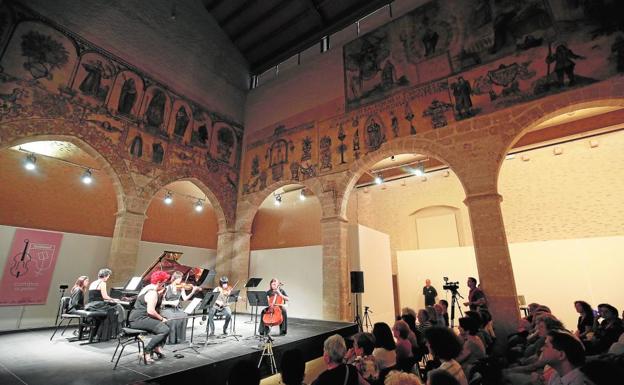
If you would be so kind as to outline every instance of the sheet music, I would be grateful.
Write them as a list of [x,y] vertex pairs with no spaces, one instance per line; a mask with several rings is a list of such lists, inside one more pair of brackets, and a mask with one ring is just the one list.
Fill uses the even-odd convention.
[[140,276],[134,276],[136,277],[132,277],[124,289],[125,290],[136,290],[141,282],[142,281],[142,277]]
[[193,314],[198,305],[201,303],[202,299],[200,298],[193,298],[183,311],[187,314],[191,315],[192,314]]

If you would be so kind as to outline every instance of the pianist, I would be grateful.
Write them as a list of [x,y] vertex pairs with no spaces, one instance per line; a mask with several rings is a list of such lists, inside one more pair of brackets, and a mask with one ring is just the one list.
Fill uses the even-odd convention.
[[[179,271],[174,271],[171,276],[170,284],[166,288],[163,298],[161,308],[161,315],[169,319],[168,325],[170,329],[167,342],[169,344],[176,344],[185,342],[186,338],[187,319],[186,314],[182,309],[180,302],[189,300],[200,288],[192,285],[187,286],[182,284],[183,274]],[[187,293],[186,289],[190,289]]]
[[146,362],[152,361],[151,356],[154,354],[161,358],[165,357],[162,348],[165,343],[170,330],[169,326],[166,324],[167,319],[157,312],[159,299],[164,291],[165,285],[171,276],[166,271],[154,271],[150,277],[150,284],[142,288],[139,294],[129,317],[130,325],[133,328],[145,330],[155,334],[146,346],[144,352]]
[[89,285],[88,296],[88,302],[84,310],[106,312],[107,316],[102,321],[98,320],[96,323],[96,335],[99,341],[107,341],[112,338],[116,338],[124,324],[126,316],[124,308],[119,304],[117,299],[110,297],[108,293],[106,284],[112,273],[111,269],[104,268],[99,270],[98,275],[98,279],[94,281]]

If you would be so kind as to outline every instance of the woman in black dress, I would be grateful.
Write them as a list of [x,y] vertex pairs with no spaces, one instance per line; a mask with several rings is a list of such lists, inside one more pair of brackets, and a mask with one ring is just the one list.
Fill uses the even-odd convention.
[[71,313],[77,310],[83,310],[85,306],[84,303],[85,293],[89,285],[89,278],[86,276],[80,276],[76,281],[70,292],[70,301],[69,305],[68,310]]
[[125,309],[118,302],[118,300],[113,298],[108,295],[106,283],[112,274],[111,270],[107,268],[99,269],[98,275],[98,279],[90,284],[88,292],[88,302],[84,310],[93,311],[106,312],[107,316],[101,321],[96,321],[96,335],[99,341],[107,341],[117,336],[125,320]]
[[164,287],[170,276],[166,271],[155,271],[150,278],[150,284],[144,287],[139,294],[129,317],[130,327],[145,330],[155,334],[146,346],[144,353],[146,362],[152,361],[151,357],[154,353],[160,358],[165,357],[162,347],[165,343],[170,330],[169,326],[166,324],[167,319],[158,313],[160,298],[164,291]]
[[183,276],[181,272],[177,271],[172,273],[170,284],[167,286],[163,297],[161,309],[161,315],[169,319],[168,325],[170,329],[167,342],[169,344],[176,344],[184,342],[186,339],[187,318],[179,302],[189,300],[200,288],[194,285],[188,295],[186,291],[181,285]]

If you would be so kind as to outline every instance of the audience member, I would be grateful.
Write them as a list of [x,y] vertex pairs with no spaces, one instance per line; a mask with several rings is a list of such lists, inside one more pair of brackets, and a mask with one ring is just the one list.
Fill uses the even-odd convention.
[[618,316],[619,312],[615,307],[609,304],[599,304],[598,309],[602,320],[596,329],[592,338],[588,338],[586,345],[589,354],[600,354],[608,351],[612,344],[616,342],[620,336],[624,331],[624,326],[621,319]]
[[396,339],[396,356],[397,368],[407,372],[411,371],[414,364],[412,348],[409,338],[410,329],[406,322],[402,320],[397,320],[392,328],[393,334]]
[[550,378],[548,385],[581,385],[587,383],[587,379],[580,369],[585,361],[585,351],[582,343],[576,337],[569,333],[563,331],[553,330],[548,333],[543,350],[540,357],[540,361],[554,368],[555,372]]
[[590,305],[586,302],[578,300],[574,302],[575,308],[580,315],[578,319],[577,325],[577,329],[575,333],[576,336],[581,339],[585,339],[586,334],[593,330],[594,322],[594,317],[593,310]]
[[384,382],[384,385],[422,385],[420,377],[412,373],[407,373],[396,370],[392,370],[387,376]]
[[429,314],[427,310],[425,309],[420,309],[418,312],[417,316],[418,324],[418,329],[421,333],[432,326],[432,322],[429,318]]
[[261,379],[259,370],[255,363],[251,361],[247,360],[240,360],[235,363],[230,370],[227,381],[227,385],[259,385]]
[[375,342],[375,348],[373,352],[379,368],[381,370],[388,368],[395,367],[396,365],[396,345],[390,327],[385,323],[379,322],[374,324],[373,331]]
[[477,336],[478,330],[478,325],[474,318],[466,317],[459,318],[459,327],[460,337],[464,340],[462,351],[456,360],[460,363],[465,374],[469,378],[472,367],[477,360],[485,357],[486,353],[482,340]]
[[375,337],[370,333],[358,333],[353,340],[353,348],[349,349],[346,355],[347,364],[353,364],[358,371],[361,377],[371,384],[377,381],[379,377],[379,367],[373,353],[375,346]]
[[427,381],[426,385],[460,385],[460,382],[448,372],[443,370],[434,370],[429,372]]
[[280,367],[280,372],[283,385],[304,385],[305,367],[305,361],[302,352],[298,349],[291,349],[285,351],[282,355]]
[[347,349],[343,337],[337,334],[334,334],[326,339],[324,343],[324,348],[323,359],[328,369],[321,373],[311,385],[334,385],[338,384],[349,385],[359,385],[359,375],[357,370],[354,366],[343,363]]
[[424,343],[424,339],[422,333],[417,329],[416,324],[416,318],[411,314],[404,314],[399,318],[406,322],[410,330],[408,338],[411,344],[412,348],[412,353],[416,361],[420,361],[423,355],[427,353],[426,347]]
[[430,352],[436,358],[440,360],[441,364],[438,370],[444,370],[453,376],[462,385],[467,385],[468,383],[462,368],[455,358],[458,357],[462,349],[461,342],[451,329],[443,327],[433,327],[425,330],[425,339]]
[[449,320],[448,309],[448,305],[449,307],[448,301],[442,299],[438,301],[438,304],[442,306],[442,314],[444,321],[445,326],[449,327],[450,325]]

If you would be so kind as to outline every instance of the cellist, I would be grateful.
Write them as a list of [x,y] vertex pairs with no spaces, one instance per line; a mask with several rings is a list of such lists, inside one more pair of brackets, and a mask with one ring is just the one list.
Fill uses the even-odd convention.
[[[279,325],[280,329],[280,335],[286,335],[287,331],[287,319],[286,304],[289,300],[289,298],[282,287],[284,285],[278,279],[274,278],[270,280],[270,289],[266,292],[269,305],[280,306],[282,314],[283,322]],[[265,308],[262,312],[260,318],[259,335],[268,335],[270,328],[264,325],[263,316],[269,308]]]

